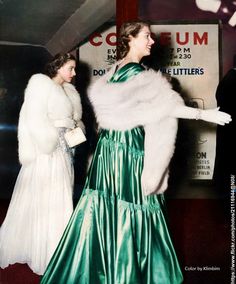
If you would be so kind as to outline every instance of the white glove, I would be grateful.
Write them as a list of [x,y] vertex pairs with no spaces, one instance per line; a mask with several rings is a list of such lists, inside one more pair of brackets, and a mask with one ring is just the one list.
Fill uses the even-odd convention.
[[224,112],[219,111],[219,106],[218,108],[212,109],[203,110],[199,110],[199,116],[198,118],[202,120],[214,123],[221,125],[223,125],[227,124],[232,120],[230,115]]
[[74,120],[69,118],[64,118],[66,119],[54,120],[54,126],[57,127],[64,127],[69,129],[73,129],[75,126],[75,122]]

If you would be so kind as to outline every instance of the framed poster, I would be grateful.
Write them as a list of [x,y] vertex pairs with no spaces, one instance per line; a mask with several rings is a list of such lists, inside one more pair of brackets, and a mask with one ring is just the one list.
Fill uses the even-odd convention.
[[[205,109],[217,107],[217,103],[215,97],[215,92],[220,76],[220,27],[218,22],[214,23],[185,22],[172,23],[166,22],[162,24],[156,24],[151,26],[153,33],[157,36],[159,44],[168,48],[169,59],[164,67],[161,67],[161,71],[177,79],[187,97],[188,103],[191,106]],[[216,141],[216,125],[210,124],[203,122],[188,121],[194,129],[194,132],[197,138],[197,144],[194,149],[191,165],[191,178],[196,179],[208,180],[212,179],[214,168]]]

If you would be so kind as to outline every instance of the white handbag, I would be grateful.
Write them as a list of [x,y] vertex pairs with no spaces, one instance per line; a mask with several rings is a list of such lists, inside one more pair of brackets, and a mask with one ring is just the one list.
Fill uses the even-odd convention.
[[71,148],[82,143],[86,141],[86,138],[81,128],[79,127],[78,127],[74,129],[67,132],[66,132],[64,136],[66,141]]

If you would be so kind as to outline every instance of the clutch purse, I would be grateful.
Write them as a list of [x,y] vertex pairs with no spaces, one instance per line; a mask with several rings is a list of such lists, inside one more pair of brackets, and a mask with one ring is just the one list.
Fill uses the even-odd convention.
[[76,128],[65,133],[64,137],[70,148],[75,147],[75,146],[80,144],[86,141],[86,138],[81,128],[79,127]]

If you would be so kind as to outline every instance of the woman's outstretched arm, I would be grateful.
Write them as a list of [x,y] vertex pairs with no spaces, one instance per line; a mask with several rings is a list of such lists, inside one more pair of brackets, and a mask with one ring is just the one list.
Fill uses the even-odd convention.
[[219,111],[219,106],[218,108],[203,110],[198,108],[194,108],[182,105],[177,105],[174,109],[172,113],[172,116],[178,118],[189,119],[193,119],[207,121],[213,123],[219,124],[220,125],[224,125],[228,123],[232,120],[230,115],[224,112]]

